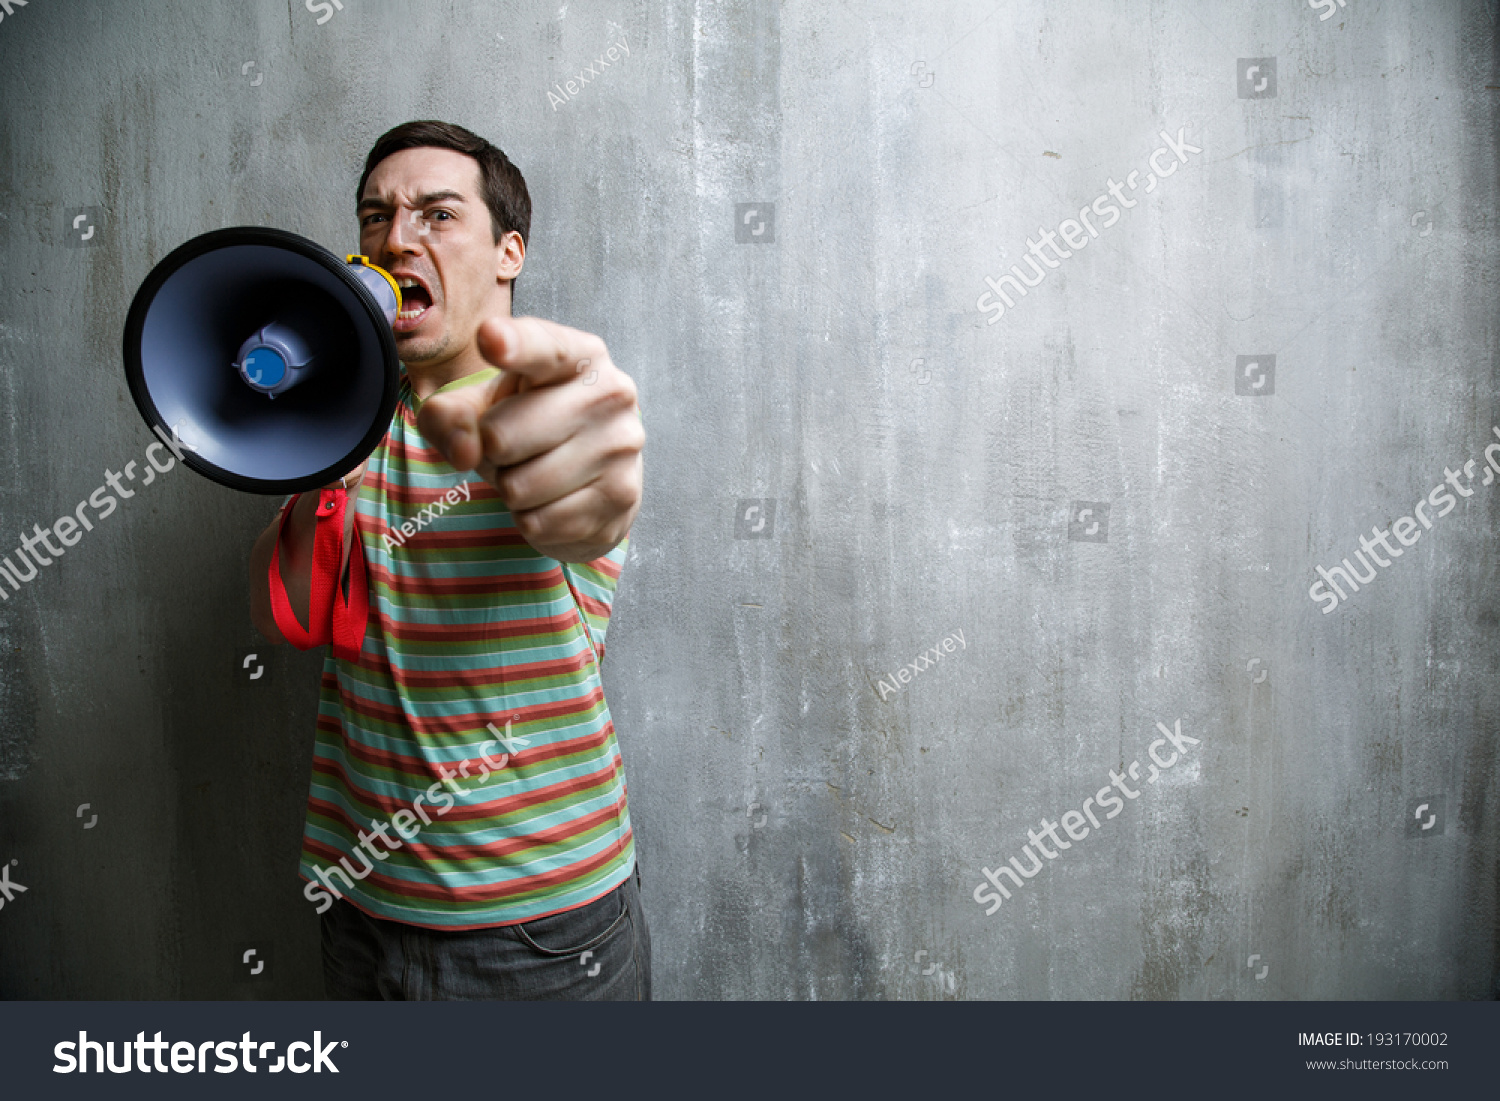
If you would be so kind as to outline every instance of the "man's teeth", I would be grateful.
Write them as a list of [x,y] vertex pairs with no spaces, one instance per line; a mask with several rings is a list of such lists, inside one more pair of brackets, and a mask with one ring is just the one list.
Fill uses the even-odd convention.
[[[398,318],[404,320],[411,320],[420,316],[428,308],[424,306],[415,306],[410,308],[403,309],[398,312]],[[398,284],[403,293],[412,289],[421,287],[415,279],[408,277],[398,278]]]

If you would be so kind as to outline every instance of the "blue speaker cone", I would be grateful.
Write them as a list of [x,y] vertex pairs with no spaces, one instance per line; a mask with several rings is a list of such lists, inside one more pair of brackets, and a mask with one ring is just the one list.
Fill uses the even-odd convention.
[[263,346],[258,346],[244,357],[240,365],[240,369],[247,382],[253,386],[267,390],[274,393],[274,388],[285,379],[287,368],[284,358],[273,349]]
[[241,345],[238,356],[232,365],[247,385],[270,398],[275,398],[300,382],[312,372],[314,357],[306,341],[291,326],[273,322],[261,328]]

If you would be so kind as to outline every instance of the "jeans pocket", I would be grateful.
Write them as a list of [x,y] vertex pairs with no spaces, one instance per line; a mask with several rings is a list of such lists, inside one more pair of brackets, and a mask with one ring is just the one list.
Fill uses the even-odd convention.
[[515,931],[522,941],[543,955],[561,957],[576,955],[591,948],[596,948],[625,923],[629,911],[622,885],[587,905],[517,925]]

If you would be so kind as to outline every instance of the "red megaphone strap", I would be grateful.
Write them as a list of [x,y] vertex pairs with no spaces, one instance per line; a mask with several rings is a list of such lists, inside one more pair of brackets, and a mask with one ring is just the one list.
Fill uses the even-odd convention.
[[269,587],[273,615],[279,630],[294,647],[304,650],[332,642],[336,658],[356,662],[361,651],[368,620],[368,595],[363,549],[358,534],[358,520],[356,515],[350,556],[351,584],[347,599],[339,590],[339,569],[343,555],[343,532],[347,495],[342,487],[321,490],[317,508],[314,545],[310,576],[309,624],[305,630],[295,617],[279,568],[279,556],[282,533],[300,494],[284,507],[269,570]]

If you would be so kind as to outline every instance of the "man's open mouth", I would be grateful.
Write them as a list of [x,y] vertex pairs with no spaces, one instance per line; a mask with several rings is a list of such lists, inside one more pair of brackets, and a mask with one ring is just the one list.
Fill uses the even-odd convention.
[[433,304],[433,297],[425,284],[420,278],[410,275],[402,274],[395,277],[401,292],[402,301],[401,308],[393,327],[396,332],[410,331],[419,325]]

